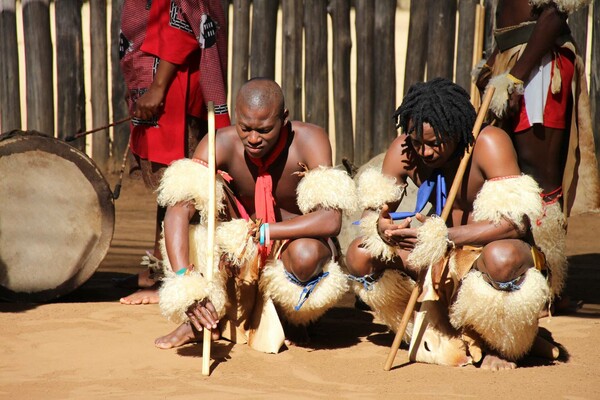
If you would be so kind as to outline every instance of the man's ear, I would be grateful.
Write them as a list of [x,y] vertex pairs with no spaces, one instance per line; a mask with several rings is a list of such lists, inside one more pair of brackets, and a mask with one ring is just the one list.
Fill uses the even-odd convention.
[[282,126],[285,126],[287,124],[289,115],[289,110],[286,108],[285,108],[283,113],[282,118],[283,121]]

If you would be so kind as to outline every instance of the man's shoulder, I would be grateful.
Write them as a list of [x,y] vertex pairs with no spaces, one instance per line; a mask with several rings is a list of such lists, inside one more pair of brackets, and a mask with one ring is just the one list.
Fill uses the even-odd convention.
[[318,146],[320,144],[329,144],[329,138],[327,132],[321,127],[317,125],[310,123],[298,121],[292,121],[291,126],[294,133],[294,142],[302,147],[306,145],[314,146]]
[[476,141],[476,145],[475,149],[482,148],[488,148],[492,149],[500,145],[512,142],[508,133],[502,129],[491,125],[488,125],[482,129]]

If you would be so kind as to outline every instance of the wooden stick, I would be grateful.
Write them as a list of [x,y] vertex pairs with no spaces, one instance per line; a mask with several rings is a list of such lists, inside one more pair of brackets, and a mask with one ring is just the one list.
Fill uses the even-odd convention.
[[[485,15],[484,8],[481,4],[477,4],[475,11],[475,24],[474,33],[475,37],[473,49],[472,60],[472,64],[473,68],[477,65],[483,53],[484,37]],[[474,107],[478,108],[480,101],[479,90],[473,81],[471,87],[471,101]]]
[[[214,260],[215,227],[216,211],[216,166],[215,143],[215,126],[214,103],[208,101],[208,159],[209,181],[209,197],[208,230],[207,245],[208,249],[207,254],[207,259],[206,280],[211,281],[213,276]],[[211,330],[204,328],[203,333],[202,373],[205,377],[210,375]]]
[[[422,281],[413,288],[413,290],[408,304],[403,315],[400,326],[396,333],[393,343],[385,363],[384,370],[389,371],[395,358],[405,332],[408,323],[416,305],[416,301],[422,288]],[[442,213],[441,218],[446,221],[451,211],[453,203],[460,186],[464,174],[472,153],[473,147],[467,149],[460,163],[455,176]],[[489,87],[486,92],[484,99],[477,116],[473,130],[474,142],[479,134],[490,104],[494,91],[494,87]]]
[[106,129],[113,126],[129,121],[131,118],[130,116],[111,123],[107,125],[83,132],[78,133],[74,135],[70,135],[66,137],[65,136],[65,141],[68,142],[73,141],[79,138],[80,137]]
[[113,193],[113,199],[115,200],[119,198],[121,189],[124,172],[126,165],[128,156],[130,151],[130,147],[128,143],[124,153],[120,170],[120,172],[117,184],[115,186]]

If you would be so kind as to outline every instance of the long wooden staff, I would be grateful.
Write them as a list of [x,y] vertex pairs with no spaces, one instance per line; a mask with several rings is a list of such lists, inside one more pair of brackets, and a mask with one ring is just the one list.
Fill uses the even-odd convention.
[[67,142],[73,141],[83,136],[103,130],[107,129],[108,128],[128,121],[131,120],[131,116],[119,120],[111,123],[107,125],[82,132],[72,135],[66,136],[64,140]]
[[[215,126],[214,103],[208,101],[208,148],[209,192],[209,200],[207,250],[207,257],[206,280],[212,281],[214,262],[215,223],[216,213],[216,167],[215,144]],[[211,330],[204,328],[203,333],[202,374],[207,377],[210,373],[211,331]]]
[[[472,56],[472,65],[475,66],[477,65],[482,56],[484,43],[485,14],[483,5],[477,3],[475,10],[475,25],[474,40]],[[480,98],[479,90],[474,81],[471,84],[471,102],[476,109],[479,106]]]
[[[400,326],[397,331],[389,353],[384,366],[384,371],[389,371],[395,358],[411,316],[413,312],[422,287],[422,281],[414,287],[412,292],[401,321]],[[446,203],[442,212],[441,218],[446,221],[451,211],[452,207],[454,201],[472,153],[473,147],[467,149],[460,163],[447,198]],[[477,116],[473,130],[473,134],[474,140],[476,140],[488,110],[494,91],[494,87],[488,87],[484,99]]]

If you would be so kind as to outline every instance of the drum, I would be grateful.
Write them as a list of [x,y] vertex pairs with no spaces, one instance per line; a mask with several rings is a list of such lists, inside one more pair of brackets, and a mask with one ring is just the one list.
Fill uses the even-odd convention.
[[107,182],[92,160],[79,150],[59,140],[34,132],[13,131],[0,136],[0,298],[12,301],[41,302],[48,301],[71,292],[90,278],[106,255],[112,239],[114,228],[114,206],[112,193]]

